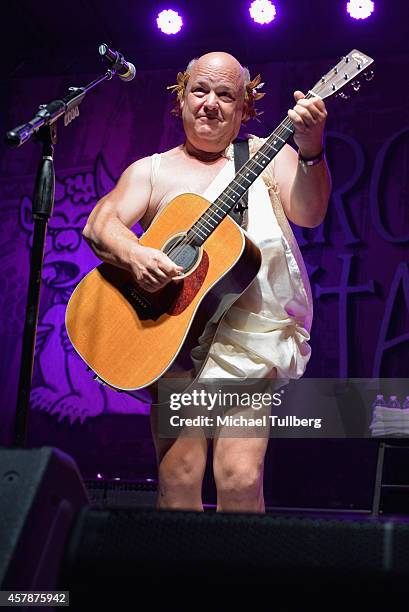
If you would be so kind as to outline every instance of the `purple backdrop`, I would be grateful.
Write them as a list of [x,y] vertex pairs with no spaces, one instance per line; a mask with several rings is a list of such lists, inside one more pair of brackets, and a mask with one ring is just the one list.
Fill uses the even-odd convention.
[[[409,71],[409,58],[377,61],[375,78],[348,100],[328,100],[327,149],[333,180],[333,194],[325,223],[315,230],[295,230],[310,273],[315,305],[312,339],[313,355],[307,371],[308,376],[327,377],[408,376],[409,305],[408,245],[409,237],[409,90],[400,88],[399,95],[391,95],[391,86]],[[102,388],[94,382],[68,341],[64,325],[64,312],[69,295],[82,276],[99,263],[80,236],[85,220],[94,205],[133,160],[174,146],[183,140],[180,122],[169,114],[173,102],[165,87],[175,82],[175,70],[140,72],[129,85],[115,80],[92,92],[80,107],[80,117],[66,129],[60,123],[55,158],[57,181],[55,211],[48,230],[31,407],[31,441],[55,443],[60,431],[75,432],[79,460],[82,434],[105,430],[96,417],[105,417],[110,425],[127,415],[146,414],[148,407],[128,397]],[[31,234],[31,200],[40,147],[30,142],[17,150],[4,151],[0,163],[1,232],[0,245],[1,268],[0,349],[2,355],[0,444],[8,442],[13,422]],[[294,89],[306,90],[338,60],[331,57],[324,61],[270,64],[250,66],[252,76],[261,71],[267,95],[259,104],[264,110],[260,123],[253,122],[246,129],[261,136],[269,135],[290,108]],[[28,118],[39,104],[65,94],[67,86],[84,84],[95,76],[40,78],[12,81],[8,94],[9,104],[5,123],[8,129]],[[102,438],[99,434],[94,453],[101,451]]]

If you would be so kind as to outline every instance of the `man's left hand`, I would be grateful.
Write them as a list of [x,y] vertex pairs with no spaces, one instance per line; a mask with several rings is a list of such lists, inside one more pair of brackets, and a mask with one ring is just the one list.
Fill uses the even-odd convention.
[[324,102],[321,98],[315,97],[307,99],[301,91],[298,90],[294,92],[294,97],[296,101],[296,105],[287,112],[295,127],[294,140],[299,149],[301,156],[307,159],[316,157],[323,150],[323,135],[325,122],[327,113]]

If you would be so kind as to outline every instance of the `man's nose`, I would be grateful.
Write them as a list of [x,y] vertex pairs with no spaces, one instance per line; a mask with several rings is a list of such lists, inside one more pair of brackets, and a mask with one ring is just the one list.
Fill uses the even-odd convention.
[[215,93],[213,92],[209,92],[206,98],[205,105],[205,107],[212,110],[216,110],[217,108],[217,97]]

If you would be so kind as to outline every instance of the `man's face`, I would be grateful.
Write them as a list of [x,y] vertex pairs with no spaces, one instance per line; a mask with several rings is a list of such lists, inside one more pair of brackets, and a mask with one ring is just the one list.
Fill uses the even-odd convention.
[[244,97],[244,84],[242,70],[238,61],[226,54],[209,54],[199,59],[193,67],[187,86],[185,96],[181,103],[182,117],[187,138],[196,147],[207,152],[216,152],[224,149],[235,139],[239,131],[243,113]]

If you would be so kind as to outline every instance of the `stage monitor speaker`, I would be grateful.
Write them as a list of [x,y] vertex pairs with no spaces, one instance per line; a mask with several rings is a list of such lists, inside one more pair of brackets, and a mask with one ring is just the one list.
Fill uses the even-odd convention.
[[57,577],[68,534],[78,510],[89,503],[87,494],[75,461],[69,456],[57,448],[42,447],[37,449],[0,448],[0,589],[5,590],[55,590]]
[[409,525],[395,520],[348,519],[289,517],[254,514],[121,509],[97,510],[84,508],[78,515],[62,565],[60,589],[70,591],[70,602],[84,605],[88,596],[94,601],[108,602],[110,594],[119,605],[121,594],[137,602],[141,592],[152,592],[152,602],[165,606],[174,598],[195,608],[198,599],[186,599],[187,592],[193,590],[198,598],[205,593],[211,598],[211,587],[216,585],[233,594],[251,586],[254,593],[261,592],[255,585],[266,585],[271,594],[271,611],[278,601],[293,605],[293,610],[321,609],[320,602],[329,610],[346,594],[350,609],[354,609],[360,592],[373,611],[384,595],[391,604],[399,592],[408,600],[409,556]]

